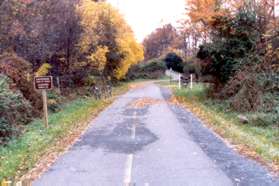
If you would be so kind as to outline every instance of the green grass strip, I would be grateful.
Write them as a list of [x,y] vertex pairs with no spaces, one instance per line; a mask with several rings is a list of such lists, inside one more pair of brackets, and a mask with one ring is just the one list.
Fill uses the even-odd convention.
[[[112,100],[101,101],[97,101],[92,98],[79,98],[63,106],[62,111],[58,112],[59,113],[50,114],[49,119],[49,129],[45,129],[44,125],[42,120],[36,120],[28,125],[23,135],[10,141],[9,145],[0,147],[0,180],[5,179],[10,179],[17,178],[23,175],[34,166],[41,156],[46,152],[48,148],[53,146],[59,139],[66,136],[80,124],[86,122],[92,118],[92,116],[108,105]],[[114,94],[118,95],[128,90],[128,85],[123,85],[115,89]]]
[[68,130],[72,129],[74,125],[76,125],[83,121],[85,121],[91,117],[92,113],[101,107],[102,103],[93,99],[79,99],[70,103],[64,107],[63,111],[50,115],[49,120],[50,129],[45,129],[42,120],[37,120],[33,122],[28,126],[27,125],[26,131],[23,136],[13,140],[6,146],[0,148],[0,155],[1,159],[0,168],[0,181],[4,178],[12,178],[21,173],[21,171],[24,172],[32,167],[46,148],[50,145],[54,143],[58,138],[68,133]]
[[[204,120],[218,133],[223,137],[227,139],[232,143],[236,145],[243,145],[247,147],[252,150],[251,155],[252,157],[254,153],[259,157],[267,164],[277,169],[279,162],[279,128],[273,125],[264,127],[260,126],[256,126],[250,123],[248,124],[242,124],[237,117],[239,113],[233,111],[229,109],[229,107],[225,101],[215,100],[210,99],[206,97],[206,88],[200,84],[196,84],[193,89],[187,88],[180,89],[174,88],[175,95],[185,104],[185,106]],[[248,155],[249,155],[249,150],[247,151]]]

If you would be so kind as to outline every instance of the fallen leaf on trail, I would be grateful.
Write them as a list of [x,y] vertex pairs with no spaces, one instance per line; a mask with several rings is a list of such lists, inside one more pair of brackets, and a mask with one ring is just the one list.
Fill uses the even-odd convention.
[[136,82],[129,85],[129,88],[132,89],[140,89],[145,87],[153,83],[155,81],[145,81],[143,82]]
[[142,98],[138,99],[130,104],[131,107],[134,108],[143,108],[147,106],[158,104],[162,103],[163,101],[159,99],[147,98]]
[[180,105],[179,100],[174,96],[173,96],[167,101],[171,104],[178,105]]
[[147,85],[143,83],[134,83],[128,86],[130,87],[128,88],[133,89],[137,89],[142,88]]

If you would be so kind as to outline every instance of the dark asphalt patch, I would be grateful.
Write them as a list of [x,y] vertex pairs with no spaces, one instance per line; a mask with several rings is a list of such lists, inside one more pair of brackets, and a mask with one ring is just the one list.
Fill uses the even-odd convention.
[[[73,148],[75,149],[80,148],[83,146],[90,146],[94,150],[100,148],[107,152],[119,153],[128,154],[135,153],[142,150],[142,148],[158,140],[157,136],[153,134],[150,130],[145,127],[143,123],[138,123],[140,122],[135,119],[128,118],[123,122],[115,124],[116,127],[110,132],[108,133],[109,130],[106,128],[93,130],[87,133],[82,137],[80,141],[75,144]],[[131,138],[133,124],[136,122],[136,133],[135,140]]]
[[205,128],[201,122],[191,113],[182,108],[173,105],[169,105],[171,109],[176,115],[183,127],[186,131],[208,156],[223,170],[232,181],[235,185],[246,186],[253,186],[257,185],[264,186],[279,185],[279,179],[271,176],[267,169],[262,166],[258,163],[245,157],[240,155],[232,149],[227,146],[224,142],[213,134],[209,129]]

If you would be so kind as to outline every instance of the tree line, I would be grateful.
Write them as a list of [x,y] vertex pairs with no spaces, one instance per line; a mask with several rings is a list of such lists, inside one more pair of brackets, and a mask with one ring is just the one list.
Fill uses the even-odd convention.
[[[103,1],[81,0],[46,0],[42,1],[34,0],[2,0],[0,4],[0,98],[0,144],[2,139],[13,134],[13,130],[22,124],[28,123],[33,116],[38,116],[38,111],[42,110],[42,104],[41,95],[33,89],[33,80],[34,76],[53,75],[57,87],[56,79],[58,78],[60,87],[64,90],[62,93],[72,93],[82,87],[91,87],[100,84],[109,84],[117,82],[125,77],[130,67],[143,59],[144,53],[142,45],[136,41],[132,30],[118,10],[107,3]],[[52,99],[52,103],[58,102],[62,98],[55,91],[48,94]],[[50,109],[57,110],[57,104],[49,104]]]
[[278,106],[277,93],[278,95],[278,87],[277,83],[279,62],[278,53],[278,23],[279,19],[275,14],[275,7],[277,6],[274,0],[261,0],[257,1],[253,0],[245,1],[238,0],[232,1],[196,1],[188,0],[189,7],[188,11],[189,21],[194,25],[199,25],[202,36],[198,38],[199,42],[197,57],[200,61],[202,74],[211,76],[211,82],[214,83],[214,89],[217,97],[230,100],[231,107],[239,111],[252,111],[273,113],[273,116],[278,116],[277,110]]
[[141,45],[136,42],[132,31],[118,11],[109,4],[102,2],[95,2],[88,0],[67,0],[55,1],[51,0],[41,1],[22,1],[13,0],[9,1],[2,1],[0,9],[0,17],[1,21],[0,32],[0,53],[13,53],[27,61],[32,65],[32,71],[35,72],[43,65],[48,68],[50,74],[58,76],[76,74],[75,78],[80,78],[80,84],[84,78],[95,70],[98,70],[100,75],[118,80],[124,77],[130,65],[139,62],[143,57],[143,51]]
[[255,112],[260,113],[262,123],[268,120],[268,123],[278,123],[279,119],[278,80],[279,74],[279,54],[278,50],[279,32],[278,27],[279,19],[275,10],[278,5],[275,0],[185,0],[186,4],[185,19],[179,20],[180,25],[176,28],[166,25],[156,30],[146,38],[143,43],[146,51],[145,55],[147,59],[152,58],[160,58],[164,60],[165,56],[176,55],[183,58],[183,63],[177,62],[180,71],[183,71],[186,75],[190,73],[195,73],[198,81],[209,84],[211,88],[209,92],[209,96],[223,100],[230,105],[230,109],[242,112]]

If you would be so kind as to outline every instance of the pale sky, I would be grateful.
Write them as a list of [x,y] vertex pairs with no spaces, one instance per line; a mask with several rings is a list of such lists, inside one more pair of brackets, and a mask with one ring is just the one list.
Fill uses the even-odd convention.
[[144,37],[148,35],[157,28],[167,23],[171,23],[176,26],[178,20],[184,17],[185,9],[185,0],[106,0],[110,3],[119,9],[124,16],[129,25],[131,26],[137,38],[140,43],[144,38]]

